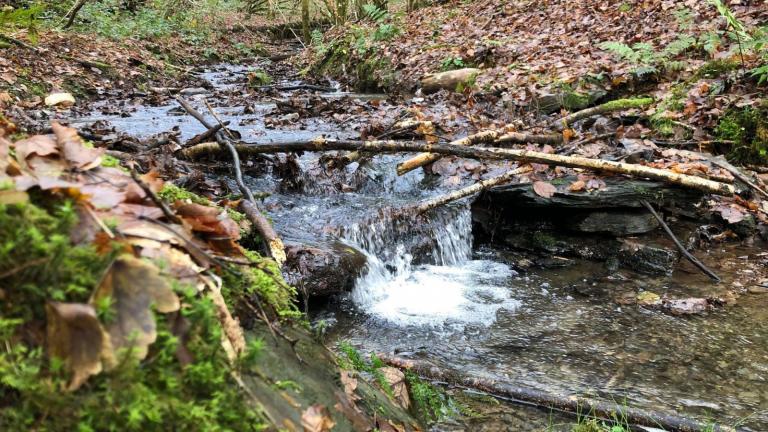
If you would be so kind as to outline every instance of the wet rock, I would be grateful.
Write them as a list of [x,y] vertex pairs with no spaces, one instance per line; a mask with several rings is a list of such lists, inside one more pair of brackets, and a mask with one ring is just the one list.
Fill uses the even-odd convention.
[[647,211],[599,211],[586,214],[582,219],[575,222],[572,227],[573,230],[586,233],[600,233],[609,234],[620,237],[630,235],[646,233],[656,229],[659,225],[657,219]]
[[197,88],[188,88],[182,89],[179,93],[183,96],[191,96],[208,94],[211,92],[210,91],[204,88],[200,87],[195,87]]
[[678,258],[678,251],[675,249],[641,243],[631,240],[622,240],[622,246],[618,252],[618,259],[622,266],[632,269],[641,273],[650,274],[664,274],[671,275]]
[[355,281],[365,267],[366,259],[364,255],[356,249],[338,242],[328,246],[317,247],[304,244],[289,244],[286,248],[287,259],[284,271],[287,282],[292,285],[297,287],[309,296],[327,296],[351,290]]
[[[684,210],[692,210],[702,197],[701,192],[676,187],[659,182],[637,180],[622,178],[604,178],[606,187],[589,192],[571,191],[566,188],[558,188],[558,192],[550,198],[543,198],[534,192],[531,184],[513,184],[497,187],[483,193],[475,206],[486,206],[491,205],[500,209],[528,207],[550,208],[587,209],[633,208],[641,208],[640,200],[644,200],[661,207],[672,207]],[[564,184],[569,184],[577,180],[573,178],[563,178]]]

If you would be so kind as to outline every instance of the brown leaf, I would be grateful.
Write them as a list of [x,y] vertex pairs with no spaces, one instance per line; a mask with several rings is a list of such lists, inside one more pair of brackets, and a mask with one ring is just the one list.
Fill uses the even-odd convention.
[[352,376],[351,371],[342,370],[340,373],[340,379],[343,386],[345,394],[353,401],[358,400],[360,396],[357,396],[355,392],[358,386],[358,382],[356,378]]
[[745,217],[744,213],[738,209],[730,206],[722,205],[715,208],[715,210],[719,212],[722,218],[730,224],[734,224],[742,221]]
[[158,269],[152,264],[129,255],[123,255],[115,260],[92,296],[91,305],[109,296],[116,316],[107,328],[115,352],[124,348],[131,348],[134,356],[141,360],[146,356],[148,347],[156,338],[156,327],[154,318],[150,308],[152,304],[159,313],[168,313],[180,309],[180,302],[167,280],[161,276]]
[[302,414],[301,421],[302,426],[305,432],[327,432],[331,430],[336,423],[331,419],[328,411],[326,407],[320,404],[315,404],[306,409]]
[[586,183],[582,180],[576,180],[578,181],[574,181],[569,187],[570,192],[576,192],[583,191],[586,187]]
[[108,343],[93,306],[87,304],[50,302],[46,304],[47,330],[47,347],[49,356],[64,360],[67,370],[73,375],[68,385],[68,390],[72,391],[78,388],[92,375],[98,374],[102,370],[101,355],[103,347]]
[[383,374],[392,389],[395,399],[400,406],[407,410],[410,406],[410,401],[404,373],[399,369],[392,367],[383,367],[379,369]]
[[542,197],[547,198],[551,198],[557,190],[555,186],[547,182],[541,181],[535,181],[533,184],[533,189],[536,194]]
[[226,213],[216,208],[193,203],[179,205],[176,209],[177,214],[183,218],[187,223],[188,221],[194,231],[218,234],[226,236],[232,239],[240,239],[240,231],[239,227]]
[[101,157],[104,152],[103,149],[90,148],[86,147],[74,128],[69,128],[61,125],[56,122],[52,122],[51,126],[56,137],[57,143],[65,160],[71,164],[76,168],[83,170],[89,170],[99,166],[101,162]]

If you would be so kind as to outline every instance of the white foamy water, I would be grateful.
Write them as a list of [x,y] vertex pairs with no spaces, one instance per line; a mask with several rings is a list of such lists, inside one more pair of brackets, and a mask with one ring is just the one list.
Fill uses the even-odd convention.
[[516,273],[504,264],[485,260],[471,260],[471,220],[469,208],[447,210],[439,214],[430,226],[434,261],[432,265],[414,265],[408,249],[414,239],[408,228],[408,224],[399,223],[383,218],[374,223],[350,227],[344,235],[347,240],[364,251],[368,259],[368,270],[357,282],[351,296],[355,304],[366,313],[398,325],[438,326],[446,324],[471,324],[491,325],[495,320],[499,308],[516,309],[520,303],[510,297],[507,285],[509,279]]

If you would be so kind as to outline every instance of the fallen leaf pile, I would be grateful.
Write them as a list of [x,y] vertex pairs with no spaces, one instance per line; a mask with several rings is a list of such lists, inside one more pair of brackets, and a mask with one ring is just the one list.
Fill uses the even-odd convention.
[[[46,305],[48,350],[51,355],[61,358],[71,373],[69,390],[75,390],[92,375],[114,367],[122,356],[131,355],[142,360],[157,337],[155,321],[151,310],[164,314],[178,311],[182,304],[171,287],[170,279],[181,281],[212,297],[226,334],[225,348],[232,357],[244,348],[243,332],[229,313],[219,291],[218,278],[207,271],[222,265],[218,258],[226,254],[227,258],[248,261],[237,241],[240,235],[239,227],[222,208],[179,201],[171,206],[180,223],[174,223],[129,173],[121,169],[100,166],[104,150],[87,147],[73,129],[53,123],[53,135],[38,135],[12,142],[6,136],[13,132],[13,124],[5,124],[0,130],[0,182],[5,186],[0,192],[0,204],[15,204],[30,201],[30,192],[41,193],[52,200],[68,198],[76,202],[80,223],[70,236],[74,245],[92,243],[104,250],[117,248],[121,251],[92,293],[89,303],[70,303],[50,302]],[[163,182],[153,171],[140,177],[142,185],[155,193],[163,187]],[[110,310],[107,320],[97,319],[97,311]],[[155,263],[163,262],[162,271]]]

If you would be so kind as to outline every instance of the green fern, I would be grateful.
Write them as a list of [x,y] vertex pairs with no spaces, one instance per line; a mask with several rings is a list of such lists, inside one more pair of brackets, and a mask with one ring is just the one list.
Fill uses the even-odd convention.
[[696,40],[693,36],[689,35],[679,35],[678,38],[669,44],[664,48],[663,53],[666,57],[675,57],[683,53],[692,47],[696,45]]
[[619,57],[623,59],[630,59],[635,55],[635,51],[630,47],[624,43],[612,41],[608,41],[600,44],[599,47],[604,50],[610,52]]
[[364,4],[363,7],[364,16],[372,21],[380,24],[387,20],[389,17],[388,11],[382,9],[375,5],[371,4]]

